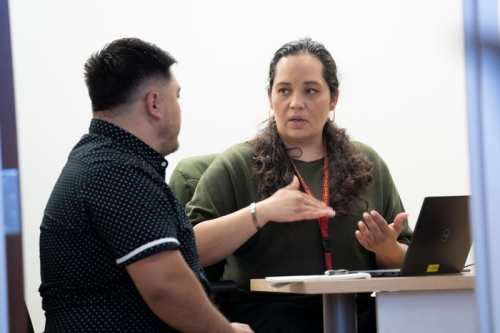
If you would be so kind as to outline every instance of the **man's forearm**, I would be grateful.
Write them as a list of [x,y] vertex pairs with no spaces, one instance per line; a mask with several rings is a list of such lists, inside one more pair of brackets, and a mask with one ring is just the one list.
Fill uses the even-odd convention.
[[179,251],[164,251],[127,266],[127,270],[145,301],[152,311],[163,321],[170,326],[182,332],[191,333],[213,332],[234,333],[233,329],[229,323],[210,301],[197,278],[187,265]]
[[182,332],[224,332],[232,333],[233,331],[228,321],[222,315],[212,304],[197,280],[193,274],[192,278],[187,278],[181,281],[176,282],[172,281],[173,288],[169,288],[156,293],[145,301],[156,315],[170,326]]

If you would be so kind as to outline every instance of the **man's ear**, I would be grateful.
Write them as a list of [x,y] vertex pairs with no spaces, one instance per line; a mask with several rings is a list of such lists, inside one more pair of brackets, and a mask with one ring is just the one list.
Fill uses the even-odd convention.
[[335,93],[332,99],[331,98],[330,107],[330,111],[333,111],[335,108],[338,101],[339,96],[339,92],[338,88],[335,92]]
[[147,94],[146,99],[146,107],[148,115],[156,119],[160,119],[161,118],[161,114],[159,110],[160,102],[159,94],[155,91],[152,91]]

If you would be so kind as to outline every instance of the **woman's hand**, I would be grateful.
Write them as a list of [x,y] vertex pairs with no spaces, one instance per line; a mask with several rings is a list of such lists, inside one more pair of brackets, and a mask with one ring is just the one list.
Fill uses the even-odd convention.
[[[220,261],[236,250],[258,231],[254,225],[249,205],[235,212],[197,224],[194,229],[200,262],[204,266],[211,265]],[[290,184],[279,190],[270,197],[256,203],[255,212],[258,224],[262,227],[270,221],[279,222],[289,222],[319,218],[324,216],[333,217],[335,213],[332,208],[327,206],[322,202],[300,191],[298,178],[294,178]]]
[[271,221],[276,222],[291,222],[303,220],[313,220],[324,216],[331,217],[335,216],[335,211],[330,207],[326,205],[321,201],[299,190],[300,183],[298,179],[295,175],[292,182],[288,185],[280,189],[270,197],[257,203],[256,211],[258,220],[265,222]]
[[359,230],[354,233],[362,246],[376,254],[377,262],[381,268],[385,268],[400,267],[404,258],[406,252],[407,246],[398,242],[397,239],[403,228],[403,222],[410,215],[407,213],[399,213],[391,224],[388,224],[386,220],[376,211],[372,211],[369,213],[364,212],[363,216],[364,222],[359,220],[358,225]]

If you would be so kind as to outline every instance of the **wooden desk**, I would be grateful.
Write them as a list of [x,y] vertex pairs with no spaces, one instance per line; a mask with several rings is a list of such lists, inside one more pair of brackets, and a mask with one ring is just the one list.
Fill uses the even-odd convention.
[[456,274],[419,277],[399,277],[322,281],[314,281],[298,282],[275,288],[263,279],[251,279],[251,291],[311,294],[323,294],[324,320],[325,333],[356,333],[356,311],[355,294],[359,292],[376,292],[377,324],[379,333],[401,332],[462,332],[470,333],[477,332],[477,315],[475,311],[474,282],[474,274]]

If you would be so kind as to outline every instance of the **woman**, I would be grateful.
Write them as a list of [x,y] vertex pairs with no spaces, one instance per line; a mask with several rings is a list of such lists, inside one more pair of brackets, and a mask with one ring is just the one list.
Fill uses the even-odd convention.
[[[187,212],[193,224],[201,262],[203,266],[213,265],[223,259],[227,260],[222,278],[236,281],[240,289],[220,309],[232,321],[248,323],[255,332],[322,332],[322,305],[320,296],[257,293],[249,291],[250,279],[282,275],[323,274],[326,269],[343,269],[354,270],[397,267],[401,266],[411,234],[399,195],[386,165],[373,149],[364,144],[351,141],[345,131],[337,127],[329,115],[335,108],[339,95],[336,63],[322,44],[307,38],[285,44],[275,54],[270,64],[268,94],[271,109],[267,126],[251,141],[236,145],[219,155],[201,178]],[[358,332],[375,331],[373,299],[362,294],[358,299]]]

